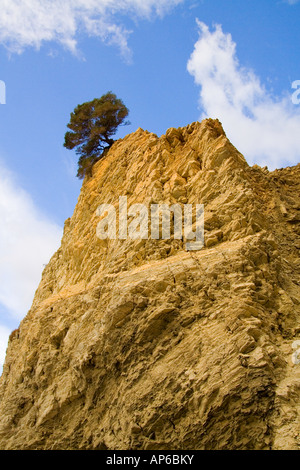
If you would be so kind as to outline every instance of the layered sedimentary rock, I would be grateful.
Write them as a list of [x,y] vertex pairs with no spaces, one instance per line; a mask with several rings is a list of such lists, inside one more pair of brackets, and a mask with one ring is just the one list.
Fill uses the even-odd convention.
[[[271,172],[258,166],[250,167],[244,158],[228,140],[219,121],[209,119],[180,129],[170,129],[161,138],[141,129],[114,143],[107,155],[94,166],[92,177],[85,180],[73,216],[66,221],[61,246],[45,268],[30,311],[10,338],[0,386],[0,449],[152,449],[300,449],[300,365],[292,358],[294,341],[300,340],[300,227],[300,165]],[[96,208],[103,203],[118,206],[119,196],[127,196],[128,204],[205,204],[205,245],[200,251],[186,251],[185,239],[135,240],[100,240],[95,233],[99,219]]]

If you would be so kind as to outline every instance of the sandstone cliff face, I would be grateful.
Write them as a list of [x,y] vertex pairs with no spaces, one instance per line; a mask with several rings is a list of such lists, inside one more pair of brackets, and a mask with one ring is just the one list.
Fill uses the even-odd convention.
[[[106,157],[95,165],[92,179],[85,180],[73,217],[66,221],[61,246],[45,269],[31,308],[18,330],[11,335],[0,385],[0,449],[300,449],[300,366],[292,363],[292,343],[300,338],[300,230],[300,165],[272,172],[255,166],[249,167],[244,158],[229,142],[218,120],[206,120],[180,129],[170,129],[161,138],[141,129],[114,144]],[[135,203],[202,203],[205,207],[205,247],[200,251],[186,252],[184,240],[99,240],[96,235],[97,207],[103,203],[118,204],[118,197],[127,195],[129,205]]]

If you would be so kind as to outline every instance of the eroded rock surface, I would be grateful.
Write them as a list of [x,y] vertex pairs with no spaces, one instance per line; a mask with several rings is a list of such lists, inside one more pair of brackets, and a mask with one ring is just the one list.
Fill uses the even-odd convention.
[[[300,366],[292,362],[292,342],[300,339],[300,165],[271,172],[257,166],[249,167],[244,158],[228,140],[219,121],[209,119],[180,129],[169,129],[162,138],[141,129],[114,143],[107,156],[95,165],[92,178],[85,180],[74,214],[66,222],[61,246],[45,269],[30,311],[10,338],[5,365],[0,382],[0,449],[17,449],[300,449]],[[128,203],[205,204],[205,246],[201,251],[187,252],[184,240],[100,240],[96,235],[98,205],[108,203],[118,206],[118,196],[127,196]]]

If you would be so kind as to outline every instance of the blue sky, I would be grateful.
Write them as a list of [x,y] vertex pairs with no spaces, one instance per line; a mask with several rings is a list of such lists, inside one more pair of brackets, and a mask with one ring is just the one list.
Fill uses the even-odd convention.
[[26,0],[1,0],[0,21],[0,79],[6,84],[6,103],[0,105],[0,214],[2,223],[0,230],[0,365],[3,359],[9,332],[17,326],[30,307],[34,292],[38,285],[43,267],[59,246],[64,220],[72,215],[82,182],[76,178],[77,157],[74,152],[63,148],[64,135],[71,111],[78,104],[100,96],[111,89],[129,108],[131,125],[120,129],[116,137],[121,137],[141,127],[162,136],[169,127],[178,127],[206,117],[219,118],[229,138],[244,155],[249,164],[257,163],[270,169],[297,164],[300,160],[300,96],[291,84],[300,79],[300,2],[289,0],[83,0]]

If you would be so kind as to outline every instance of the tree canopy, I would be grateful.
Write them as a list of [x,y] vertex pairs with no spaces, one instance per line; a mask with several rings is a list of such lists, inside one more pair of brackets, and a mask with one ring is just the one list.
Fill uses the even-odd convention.
[[72,149],[76,148],[76,152],[79,156],[77,177],[84,178],[86,174],[91,174],[91,170],[94,163],[104,156],[106,149],[110,148],[114,141],[111,137],[116,133],[118,126],[130,124],[124,121],[128,115],[129,111],[121,99],[117,98],[111,91],[101,97],[85,103],[78,105],[70,115],[70,121],[67,127],[71,130],[66,132],[65,137],[64,146],[68,149]]

